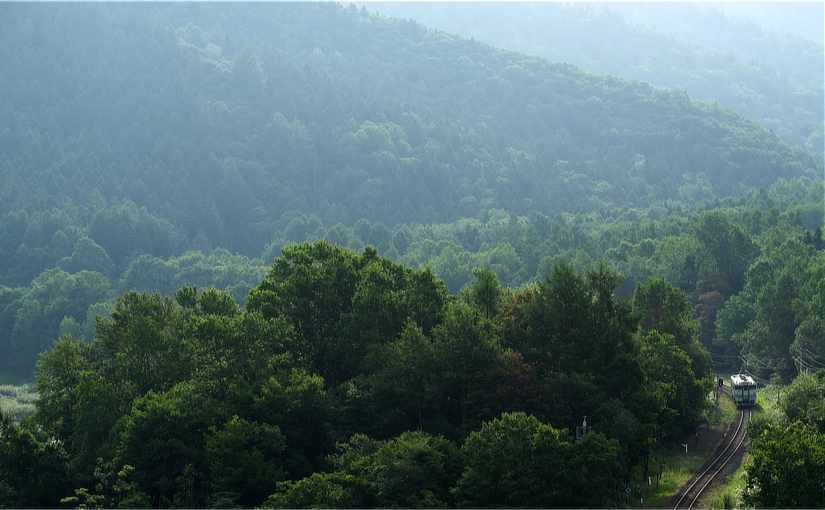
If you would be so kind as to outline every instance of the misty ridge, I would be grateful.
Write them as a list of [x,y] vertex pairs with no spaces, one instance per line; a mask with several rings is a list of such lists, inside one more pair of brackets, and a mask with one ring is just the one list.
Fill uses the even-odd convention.
[[[611,507],[815,508],[825,506],[825,237],[825,122],[823,6],[819,4],[626,4],[463,2],[270,3],[0,3],[0,508]],[[730,375],[742,373],[756,381],[754,402],[744,402]],[[716,443],[742,438],[706,485],[703,472],[716,470]]]

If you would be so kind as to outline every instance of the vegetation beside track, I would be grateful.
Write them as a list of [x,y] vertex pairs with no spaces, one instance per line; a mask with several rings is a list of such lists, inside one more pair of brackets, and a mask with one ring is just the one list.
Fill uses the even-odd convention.
[[[646,508],[661,508],[668,507],[669,502],[678,491],[701,467],[716,446],[716,439],[702,445],[696,438],[687,438],[662,447],[653,453],[650,467],[651,475],[650,484],[644,483],[639,495],[634,502],[636,506]],[[711,404],[706,411],[705,418],[708,428],[704,433],[725,429],[736,420],[737,412],[736,406],[730,398],[721,395],[718,401],[718,405]],[[685,453],[683,442],[688,442],[688,452]],[[661,466],[661,471],[657,481],[656,475]],[[710,394],[708,398],[714,400],[714,395]]]
[[[746,467],[752,458],[747,453],[735,472],[721,485],[713,489],[704,500],[705,506],[715,509],[743,508],[744,504],[742,496],[745,488]],[[754,411],[754,416],[761,415],[772,420],[782,415],[778,403],[785,385],[769,384],[759,389],[757,396],[757,405]],[[735,414],[735,405],[733,409]]]
[[663,449],[656,454],[662,467],[661,475],[657,484],[655,477],[651,480],[651,485],[647,487],[642,501],[636,500],[637,506],[644,508],[666,508],[671,499],[677,492],[703,464],[708,454],[706,450],[696,450],[685,452],[683,446],[677,444]]
[[37,395],[33,388],[27,384],[22,385],[0,385],[0,410],[11,415],[15,421],[19,422],[34,412]]
[[720,509],[743,508],[742,495],[745,485],[746,464],[751,460],[749,455],[745,454],[741,463],[733,474],[723,485],[715,488],[710,492],[705,500],[705,506],[715,510]]

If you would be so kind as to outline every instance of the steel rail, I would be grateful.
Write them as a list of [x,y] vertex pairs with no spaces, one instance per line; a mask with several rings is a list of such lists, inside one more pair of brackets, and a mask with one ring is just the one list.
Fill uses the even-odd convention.
[[[725,455],[726,455],[738,436],[744,422],[745,410],[740,410],[738,423],[735,431],[730,437],[721,453],[720,453],[709,463],[707,468],[694,478],[693,482],[683,491],[677,502],[674,506],[674,510],[678,510],[680,506],[687,496],[701,480],[703,480],[707,475]],[[688,508],[691,508],[696,498],[695,498]],[[700,495],[703,489],[708,484],[705,484],[700,492]]]
[[[702,486],[696,494],[687,509],[691,510],[710,484],[735,456],[744,442],[747,436],[747,431],[745,427],[740,435],[739,440],[735,447],[717,469],[707,480]],[[750,420],[750,410],[743,410],[743,416],[747,416],[746,420]]]

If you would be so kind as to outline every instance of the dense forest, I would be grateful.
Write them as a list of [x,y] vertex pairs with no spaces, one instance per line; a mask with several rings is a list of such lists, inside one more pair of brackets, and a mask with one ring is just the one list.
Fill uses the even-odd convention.
[[822,474],[825,469],[825,367],[814,371],[801,373],[786,389],[785,394],[778,400],[779,409],[773,414],[759,416],[751,423],[750,432],[752,438],[751,453],[753,460],[747,470],[744,497],[745,504],[759,508],[822,508],[825,504],[825,488],[822,481]]
[[[717,372],[745,368],[763,381],[789,383],[775,413],[754,421],[745,502],[758,507],[817,507],[825,505],[821,484],[825,370],[825,257],[821,71],[802,64],[823,53],[811,40],[759,36],[748,23],[701,11],[731,31],[723,42],[696,36],[698,47],[684,45],[689,23],[667,37],[656,35],[657,9],[617,10],[581,6],[474,5],[455,17],[449,4],[429,12],[450,20],[456,33],[478,15],[476,41],[350,4],[0,4],[1,91],[0,162],[0,383],[31,382],[31,412],[0,411],[0,507],[623,507],[636,504],[661,448],[693,434],[715,408],[710,391]],[[536,40],[524,14],[537,11],[568,28]],[[541,52],[486,35],[495,26],[517,28]],[[572,32],[608,25],[614,28],[574,53]],[[643,61],[644,73],[618,58],[606,69],[605,41],[627,43],[616,53]],[[680,58],[698,62],[703,73],[693,76]],[[744,57],[774,44],[757,64]],[[775,98],[778,110],[759,110],[765,98]],[[512,16],[498,23],[486,10]],[[665,60],[681,70],[661,73]]]
[[228,288],[240,302],[284,244],[322,237],[357,249],[369,243],[391,257],[416,265],[453,255],[429,244],[431,224],[443,225],[475,255],[469,259],[459,249],[460,274],[439,271],[454,292],[467,283],[473,265],[495,266],[505,284],[521,284],[539,275],[540,258],[560,254],[555,246],[514,246],[494,233],[484,248],[474,232],[497,230],[496,223],[529,221],[538,237],[572,224],[566,213],[617,216],[617,208],[695,208],[787,178],[820,178],[823,157],[792,148],[760,126],[719,108],[692,102],[684,93],[659,91],[647,85],[591,75],[574,68],[495,49],[405,21],[380,18],[354,6],[268,4],[236,9],[189,5],[1,5],[0,57],[8,65],[0,83],[8,98],[0,107],[10,122],[0,134],[0,256],[1,350],[21,353],[6,357],[4,370],[21,377],[31,372],[35,353],[53,341],[65,317],[64,331],[77,332],[95,304],[94,315],[125,289],[171,291],[184,284]]
[[[428,269],[412,270],[381,257],[371,247],[358,254],[325,242],[286,247],[242,308],[226,293],[183,286],[173,298],[129,292],[117,300],[110,317],[99,321],[93,342],[64,337],[38,361],[36,431],[20,438],[3,436],[30,463],[0,466],[12,482],[7,501],[13,506],[53,506],[74,487],[76,501],[84,504],[178,506],[435,506],[456,505],[601,506],[622,503],[622,484],[652,444],[690,429],[701,417],[711,383],[709,355],[701,345],[688,297],[659,278],[638,286],[631,301],[615,298],[619,275],[604,267],[581,274],[561,263],[540,284],[513,292],[501,287],[492,271],[479,271],[468,289],[455,296]],[[587,415],[595,430],[579,443],[566,432]],[[36,434],[53,434],[63,441],[47,443]]]
[[566,62],[591,71],[644,82],[674,90],[686,90],[692,98],[721,105],[763,125],[789,143],[801,146],[814,153],[821,153],[823,146],[823,120],[825,59],[822,4],[809,4],[679,3],[583,3],[561,4],[484,2],[474,3],[373,2],[364,4],[369,9],[400,18],[410,18],[430,26],[472,37],[490,44],[559,62]]
[[[356,253],[323,241],[286,247],[241,308],[227,292],[181,287],[172,298],[132,291],[117,299],[109,316],[99,319],[91,342],[66,335],[38,360],[36,412],[19,427],[6,416],[1,423],[0,502],[7,506],[55,506],[60,502],[85,506],[256,506],[269,507],[618,506],[630,502],[624,489],[644,479],[652,449],[693,429],[713,403],[708,398],[713,368],[688,296],[659,277],[638,284],[628,298],[620,297],[621,276],[605,265],[579,273],[566,262],[556,263],[541,282],[511,290],[502,286],[491,270],[476,270],[472,283],[455,295],[428,269],[411,269],[379,256],[373,247]],[[722,308],[719,329],[744,325],[742,347],[760,355],[776,347],[780,362],[790,356],[802,363],[820,363],[810,350],[821,349],[822,276],[825,242],[819,232],[781,242],[779,254],[765,253],[752,261],[741,291]],[[825,390],[821,376],[796,379],[783,402],[784,415],[755,423],[755,468],[749,472],[749,498],[761,506],[818,506],[823,500],[814,489],[822,467],[820,434]],[[795,300],[776,310],[778,283],[794,274],[810,292],[810,302]],[[813,308],[814,315],[790,315],[797,328],[793,345],[774,346],[770,335],[794,307]],[[717,212],[700,220],[720,233],[720,243],[750,242],[739,228]],[[774,476],[790,463],[799,479],[815,485],[790,491]],[[771,257],[795,249],[808,259],[783,261]],[[583,418],[590,427],[580,441],[570,434]],[[759,366],[761,373],[781,374],[783,366]],[[741,307],[752,309],[752,320],[740,313]]]

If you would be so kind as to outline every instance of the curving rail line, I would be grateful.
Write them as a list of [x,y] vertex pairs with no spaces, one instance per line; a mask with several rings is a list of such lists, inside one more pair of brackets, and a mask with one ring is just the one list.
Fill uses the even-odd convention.
[[735,431],[727,437],[725,442],[720,446],[721,452],[708,463],[703,471],[696,475],[688,487],[684,489],[674,506],[674,510],[685,509],[692,510],[696,504],[713,481],[736,455],[747,437],[747,423],[750,418],[750,409],[741,409]]

